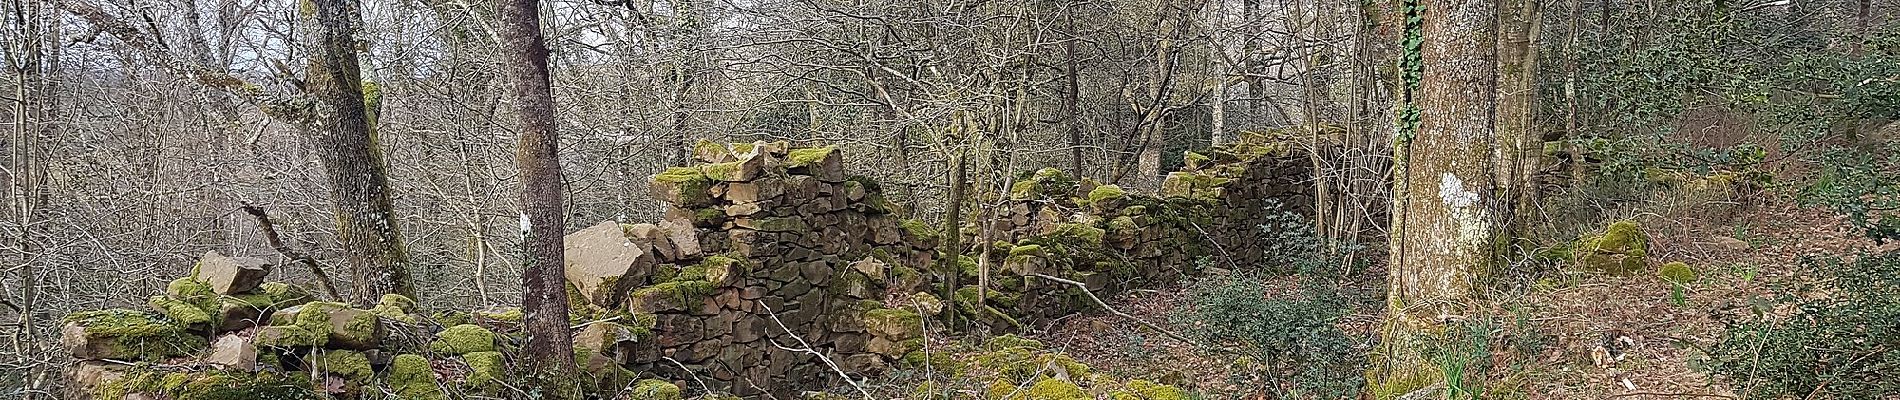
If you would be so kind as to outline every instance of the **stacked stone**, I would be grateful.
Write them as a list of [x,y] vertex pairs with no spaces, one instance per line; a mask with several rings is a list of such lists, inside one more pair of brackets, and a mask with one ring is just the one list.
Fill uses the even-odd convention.
[[567,276],[580,303],[625,311],[625,320],[646,321],[633,329],[650,328],[653,339],[597,344],[603,364],[610,362],[636,373],[649,372],[669,376],[683,383],[696,376],[713,386],[743,396],[763,395],[762,387],[783,398],[801,389],[823,387],[837,377],[811,353],[780,348],[809,349],[825,355],[850,373],[874,373],[909,352],[902,343],[921,337],[921,325],[912,332],[892,329],[880,336],[862,319],[893,314],[883,301],[891,294],[909,293],[925,280],[919,271],[933,260],[936,234],[919,222],[901,220],[874,180],[845,176],[840,152],[835,147],[793,148],[784,142],[726,143],[700,142],[693,153],[704,164],[670,169],[654,177],[651,192],[674,207],[656,224],[603,223],[567,236]]
[[1166,198],[1188,200],[1206,205],[1211,221],[1201,226],[1220,246],[1235,265],[1257,265],[1265,253],[1266,243],[1260,243],[1259,227],[1275,214],[1289,212],[1310,218],[1313,214],[1311,161],[1304,155],[1296,153],[1296,143],[1278,133],[1246,132],[1236,142],[1213,148],[1208,156],[1191,152],[1186,154],[1185,169],[1170,173],[1163,185],[1161,195]]
[[[1292,147],[1265,134],[1247,134],[1236,143],[1213,149],[1211,157],[1188,152],[1185,170],[1169,174],[1158,197],[1129,193],[1120,187],[1071,178],[1060,171],[1048,168],[1020,176],[1010,191],[1010,211],[987,223],[994,243],[979,244],[967,253],[979,258],[988,253],[991,274],[986,298],[979,303],[979,289],[972,284],[959,290],[955,303],[976,321],[1002,328],[1019,328],[1023,323],[1091,309],[1097,305],[1074,285],[1037,277],[1045,275],[1083,283],[1098,296],[1105,296],[1133,287],[1171,281],[1196,272],[1204,258],[1219,266],[1258,264],[1263,247],[1258,230],[1274,212],[1308,213],[1307,159],[1289,152]],[[976,282],[978,259],[964,260],[964,282]],[[963,233],[974,244],[981,232],[972,226]]]

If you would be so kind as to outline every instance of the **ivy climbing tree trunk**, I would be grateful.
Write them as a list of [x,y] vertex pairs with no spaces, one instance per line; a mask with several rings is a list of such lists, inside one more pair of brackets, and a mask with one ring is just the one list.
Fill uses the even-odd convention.
[[1405,75],[1408,87],[1401,106],[1401,135],[1395,143],[1395,174],[1388,286],[1387,318],[1383,325],[1381,345],[1374,349],[1368,385],[1373,398],[1395,398],[1430,386],[1445,377],[1423,349],[1425,342],[1440,340],[1450,321],[1461,315],[1476,292],[1474,287],[1493,262],[1501,227],[1499,209],[1505,205],[1495,176],[1497,135],[1495,108],[1497,104],[1497,4],[1493,1],[1414,0],[1406,2],[1407,21]]
[[354,274],[356,303],[373,304],[385,294],[398,294],[414,298],[417,290],[409,273],[409,261],[393,210],[384,159],[368,105],[379,97],[375,90],[366,91],[356,53],[361,25],[360,4],[355,0],[314,0],[305,15],[311,28],[312,49],[304,89],[310,107],[308,112],[282,114],[299,116],[295,122],[314,131],[317,154],[327,172],[341,249]]
[[519,135],[517,158],[523,185],[520,200],[529,231],[524,244],[527,265],[523,271],[525,327],[528,338],[525,348],[524,369],[549,398],[570,398],[573,393],[574,359],[568,328],[568,306],[565,288],[563,241],[564,230],[563,177],[558,157],[558,140],[548,65],[548,54],[540,24],[537,0],[498,0],[499,37],[504,73],[511,85]]

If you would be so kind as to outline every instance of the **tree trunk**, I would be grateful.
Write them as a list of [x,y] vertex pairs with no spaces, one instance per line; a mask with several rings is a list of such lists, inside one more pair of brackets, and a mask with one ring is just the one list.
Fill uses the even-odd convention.
[[1070,164],[1072,173],[1079,177],[1087,177],[1083,168],[1083,154],[1081,132],[1081,121],[1079,107],[1079,69],[1081,65],[1078,61],[1077,42],[1082,39],[1078,37],[1074,21],[1074,4],[1064,5],[1066,39],[1064,44],[1065,60],[1065,78],[1066,88],[1064,92],[1063,105],[1070,151]]
[[398,294],[414,298],[416,291],[408,270],[409,262],[393,211],[381,145],[369,117],[358,63],[356,38],[361,26],[359,2],[352,0],[314,0],[314,12],[305,14],[314,22],[314,45],[309,62],[305,90],[314,103],[314,108],[303,122],[315,131],[317,154],[327,171],[340,246],[355,275],[355,299],[358,304],[373,304],[386,294]]
[[1497,93],[1497,10],[1494,1],[1419,0],[1409,12],[1420,14],[1420,73],[1415,91],[1406,99],[1418,112],[1415,128],[1408,127],[1395,144],[1395,182],[1388,285],[1387,319],[1382,329],[1382,344],[1374,350],[1369,387],[1374,398],[1393,398],[1426,387],[1444,376],[1424,355],[1420,343],[1432,340],[1446,328],[1446,321],[1467,311],[1464,306],[1475,294],[1475,283],[1493,263],[1500,223],[1499,208],[1503,206],[1494,176],[1497,136],[1494,112]]
[[[949,167],[949,191],[943,216],[944,226],[944,236],[943,250],[937,268],[943,280],[940,290],[941,299],[955,299],[955,292],[959,289],[960,265],[959,259],[963,250],[960,231],[961,221],[961,213],[965,195],[964,184],[967,166],[967,155],[961,144],[953,144],[954,148]],[[954,328],[956,324],[957,310],[955,306],[945,308],[944,315],[945,326]]]
[[565,229],[563,197],[564,183],[558,156],[556,122],[548,66],[548,55],[539,20],[538,0],[499,0],[497,5],[504,73],[511,84],[518,129],[520,135],[516,154],[523,185],[520,202],[529,230],[524,246],[526,259],[523,273],[525,328],[528,338],[525,346],[524,369],[530,379],[555,398],[572,397],[575,366],[568,328],[568,307],[563,270],[563,237]]
[[1535,124],[1536,95],[1535,78],[1538,67],[1538,54],[1535,47],[1540,31],[1541,0],[1506,0],[1500,10],[1498,51],[1499,69],[1498,85],[1497,134],[1499,141],[1498,186],[1507,210],[1499,216],[1508,219],[1507,232],[1513,235],[1519,234],[1537,200],[1537,186],[1532,181],[1541,164],[1543,136]]

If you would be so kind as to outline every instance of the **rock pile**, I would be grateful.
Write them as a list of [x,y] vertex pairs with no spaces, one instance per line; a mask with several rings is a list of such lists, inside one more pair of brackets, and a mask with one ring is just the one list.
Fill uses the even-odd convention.
[[[873,180],[844,174],[842,154],[834,147],[796,148],[784,142],[698,143],[693,152],[700,165],[671,168],[651,179],[652,193],[672,205],[662,221],[647,223],[602,222],[565,236],[565,266],[576,356],[597,389],[677,400],[681,387],[703,387],[751,398],[793,398],[801,391],[835,386],[839,371],[862,378],[896,366],[935,365],[944,354],[923,352],[925,321],[945,307],[958,307],[966,320],[1012,331],[1032,321],[1091,309],[1087,291],[1104,294],[1196,273],[1202,259],[1218,265],[1249,265],[1260,253],[1258,229],[1276,204],[1305,205],[1305,160],[1262,136],[1250,135],[1207,156],[1188,154],[1188,169],[1169,175],[1160,196],[1135,194],[1047,169],[1023,175],[1008,194],[1008,212],[964,226],[956,271],[932,271],[942,233],[903,215]],[[260,260],[207,254],[189,277],[172,282],[166,293],[148,301],[155,313],[136,310],[91,311],[70,315],[64,332],[68,350],[83,361],[70,370],[74,387],[95,398],[194,398],[183,393],[252,393],[269,388],[315,396],[390,393],[413,399],[454,398],[497,390],[520,335],[520,310],[496,309],[422,317],[410,299],[391,295],[368,309],[314,300],[295,286],[264,281],[271,267]],[[953,299],[940,299],[918,291],[950,272],[964,275]],[[1040,378],[1034,387],[1012,387],[1005,399],[1045,391],[1066,392],[1076,385]],[[135,361],[197,365],[183,370],[126,367]],[[1126,390],[1147,390],[1131,382]]]
[[1038,277],[1047,276],[1080,282],[1100,296],[1127,288],[1174,280],[1197,272],[1203,261],[1223,267],[1258,264],[1267,244],[1261,242],[1259,230],[1274,212],[1307,213],[1309,186],[1302,183],[1311,171],[1305,158],[1293,155],[1286,144],[1259,133],[1243,135],[1239,142],[1214,149],[1211,157],[1188,152],[1185,170],[1169,174],[1158,196],[1132,194],[1116,186],[1071,178],[1058,170],[1046,168],[1021,177],[1011,188],[1009,212],[983,226],[968,227],[963,234],[974,244],[987,235],[992,241],[965,253],[971,257],[962,261],[963,282],[977,282],[983,256],[992,267],[988,287],[965,286],[957,292],[956,305],[982,322],[997,328],[1016,329],[1027,321],[1064,315],[1097,307],[1077,286]]
[[[702,165],[669,169],[653,178],[652,192],[673,206],[663,222],[635,224],[605,222],[567,236],[567,275],[577,299],[609,310],[624,309],[635,320],[650,320],[655,340],[618,345],[599,343],[602,369],[608,359],[636,373],[652,372],[683,379],[696,375],[716,388],[744,396],[763,395],[762,387],[783,398],[802,388],[823,387],[838,378],[814,354],[823,354],[848,373],[874,373],[914,349],[923,328],[915,311],[891,308],[883,301],[894,295],[905,295],[927,279],[920,271],[934,259],[935,233],[917,222],[901,220],[874,180],[844,175],[841,154],[835,147],[794,148],[785,143],[701,143],[693,151]],[[665,358],[678,361],[692,371],[681,371]]]

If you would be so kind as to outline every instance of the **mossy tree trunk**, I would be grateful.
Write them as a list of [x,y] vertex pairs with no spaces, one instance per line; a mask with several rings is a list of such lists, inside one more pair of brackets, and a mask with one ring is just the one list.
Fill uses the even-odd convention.
[[497,6],[503,71],[511,86],[519,136],[516,156],[522,178],[521,205],[530,229],[525,243],[526,265],[523,272],[524,298],[523,303],[525,331],[528,335],[523,366],[532,382],[549,398],[566,398],[573,394],[575,373],[574,354],[568,330],[569,319],[563,252],[564,231],[563,176],[557,153],[558,140],[548,65],[548,53],[539,21],[538,0],[498,0]]
[[304,89],[312,105],[298,122],[314,131],[317,154],[327,172],[341,249],[355,276],[355,300],[361,305],[373,304],[384,294],[399,294],[413,298],[417,295],[409,271],[409,261],[393,210],[384,159],[367,102],[357,55],[361,25],[360,4],[354,0],[308,0],[305,15],[314,31],[311,36],[313,43]]
[[1418,39],[1405,49],[1418,57],[1407,83],[1417,83],[1404,98],[1403,110],[1416,110],[1416,116],[1404,115],[1400,138],[1395,143],[1395,182],[1388,285],[1387,319],[1383,325],[1381,345],[1374,349],[1368,384],[1374,398],[1393,398],[1425,387],[1444,378],[1423,349],[1425,342],[1439,340],[1449,321],[1464,314],[1476,292],[1475,285],[1492,265],[1501,228],[1499,210],[1506,205],[1495,177],[1497,134],[1495,107],[1497,103],[1497,4],[1491,0],[1471,1],[1419,0],[1405,11],[1421,19],[1407,36]]

